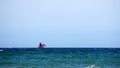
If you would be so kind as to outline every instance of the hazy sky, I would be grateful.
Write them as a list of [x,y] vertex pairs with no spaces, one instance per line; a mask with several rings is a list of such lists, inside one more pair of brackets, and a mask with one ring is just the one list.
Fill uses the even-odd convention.
[[43,42],[44,43],[49,47],[120,47],[120,0],[0,0],[0,47],[37,47],[39,42]]

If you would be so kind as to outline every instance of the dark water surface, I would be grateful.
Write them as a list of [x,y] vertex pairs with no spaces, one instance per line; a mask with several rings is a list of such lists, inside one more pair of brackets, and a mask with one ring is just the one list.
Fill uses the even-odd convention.
[[45,48],[41,49],[35,48],[0,48],[0,68],[120,68],[120,48]]

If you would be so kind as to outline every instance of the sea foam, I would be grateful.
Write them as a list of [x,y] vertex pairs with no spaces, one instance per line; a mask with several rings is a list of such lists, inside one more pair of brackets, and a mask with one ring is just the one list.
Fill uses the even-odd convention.
[[4,51],[5,50],[0,50],[0,52]]
[[91,65],[84,68],[100,68],[102,67],[94,66],[96,65]]

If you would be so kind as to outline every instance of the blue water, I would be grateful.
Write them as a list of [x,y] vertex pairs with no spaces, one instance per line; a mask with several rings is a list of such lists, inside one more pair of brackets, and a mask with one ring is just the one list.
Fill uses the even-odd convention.
[[0,68],[120,68],[120,49],[118,48],[45,48],[41,49],[35,48],[0,48]]

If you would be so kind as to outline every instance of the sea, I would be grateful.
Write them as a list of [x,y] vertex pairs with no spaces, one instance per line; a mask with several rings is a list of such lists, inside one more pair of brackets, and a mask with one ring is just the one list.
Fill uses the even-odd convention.
[[120,48],[0,48],[0,68],[120,68]]

